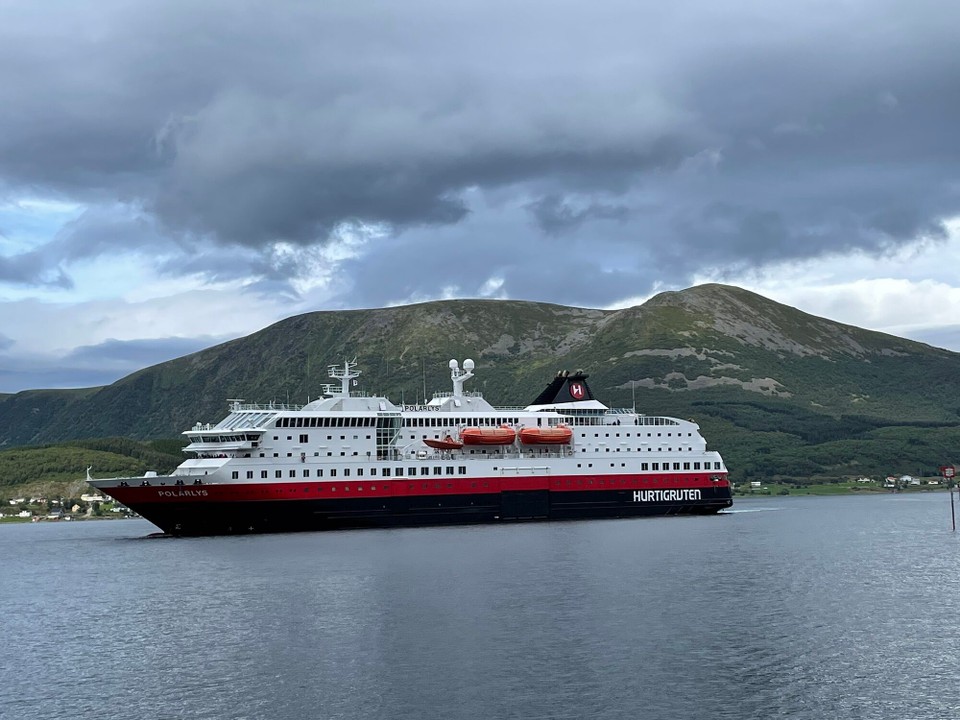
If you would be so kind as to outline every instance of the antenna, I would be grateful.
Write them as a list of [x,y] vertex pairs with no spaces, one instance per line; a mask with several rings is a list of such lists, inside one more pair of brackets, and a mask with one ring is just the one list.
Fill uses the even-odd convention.
[[453,382],[453,397],[456,398],[462,397],[463,393],[463,383],[474,376],[473,371],[475,364],[473,360],[468,358],[463,363],[463,371],[460,370],[458,361],[454,359],[450,360],[448,365],[451,371],[451,378]]

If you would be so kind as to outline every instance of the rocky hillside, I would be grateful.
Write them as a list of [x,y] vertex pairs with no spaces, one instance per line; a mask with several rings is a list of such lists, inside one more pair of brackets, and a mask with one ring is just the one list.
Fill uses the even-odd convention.
[[739,476],[870,474],[934,468],[960,447],[960,354],[812,316],[732,286],[707,285],[660,294],[643,305],[613,312],[517,301],[457,300],[383,309],[312,313],[290,318],[249,336],[140,371],[109,386],[78,391],[28,391],[0,398],[0,448],[115,435],[142,439],[174,436],[197,421],[215,422],[224,414],[226,398],[304,402],[319,395],[330,365],[355,356],[363,373],[359,388],[412,402],[435,390],[449,390],[448,360],[472,357],[478,365],[470,389],[481,390],[493,404],[520,405],[530,402],[558,369],[586,369],[595,395],[610,405],[636,405],[640,411],[693,417],[701,424],[711,446],[721,451]]

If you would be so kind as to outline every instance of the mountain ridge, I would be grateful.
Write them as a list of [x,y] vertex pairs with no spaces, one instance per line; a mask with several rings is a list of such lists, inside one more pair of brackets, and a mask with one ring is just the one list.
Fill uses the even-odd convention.
[[[915,460],[923,454],[925,438],[915,432],[922,426],[954,430],[960,421],[960,354],[913,341],[820,318],[733,286],[709,284],[659,294],[641,305],[613,311],[525,301],[489,300],[447,300],[381,309],[311,312],[282,320],[252,334],[135,372],[108,386],[78,390],[31,390],[0,397],[0,448],[111,436],[146,439],[176,436],[197,421],[216,422],[224,413],[226,398],[299,402],[318,396],[329,366],[357,356],[362,372],[360,389],[386,394],[394,400],[420,401],[427,391],[448,390],[448,359],[472,357],[478,365],[471,389],[481,391],[496,405],[528,404],[558,370],[581,368],[590,373],[595,396],[612,406],[636,404],[643,412],[698,417],[709,443],[747,473],[758,473],[757,457],[785,452],[783,466],[802,467],[800,451],[822,436],[830,442],[867,441],[870,449],[860,466],[881,467],[881,441],[867,434],[891,427],[916,441],[907,455]],[[810,466],[818,472],[834,472],[843,464],[840,450]],[[935,453],[947,453],[952,436],[947,432]]]

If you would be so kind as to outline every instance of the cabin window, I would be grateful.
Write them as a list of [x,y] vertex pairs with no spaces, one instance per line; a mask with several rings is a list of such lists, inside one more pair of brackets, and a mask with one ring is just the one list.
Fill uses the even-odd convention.
[[336,469],[331,469],[330,472],[330,477],[335,477],[337,476],[337,472]]
[[247,471],[246,475],[247,479],[252,479],[253,477],[253,471]]
[[429,468],[425,466],[420,468],[420,474],[421,476],[425,476],[429,474]]
[[701,465],[700,462],[694,462],[693,465],[693,469],[695,470],[699,470],[701,469]]
[[377,468],[373,467],[375,468],[371,468],[370,473],[371,476],[376,476],[377,474]]
[[655,462],[653,463],[652,464],[652,470],[655,471],[659,471],[660,467],[659,468],[659,463]]
[[300,434],[299,437],[299,443],[302,444],[307,444],[308,442],[308,435],[306,434]]
[[275,478],[281,478],[282,476],[282,471],[280,470],[276,470],[275,473]]
[[266,470],[262,470],[264,471],[261,471],[261,477],[262,479],[266,479],[268,476],[268,474]]
[[231,476],[233,480],[234,479],[238,479],[239,477],[239,472],[237,471],[233,471]]
[[357,471],[357,476],[363,476],[363,468],[358,468]]
[[648,469],[648,463],[641,463],[641,471],[647,471]]
[[289,471],[289,477],[292,477],[290,478],[296,477],[296,470],[292,469],[290,470]]
[[414,467],[409,467],[407,470],[407,475],[410,476],[416,476],[417,472],[415,471],[418,470]]
[[674,464],[673,462],[673,469],[676,470],[680,470],[680,463],[675,462]]
[[442,468],[440,467],[434,467],[433,470],[433,474],[436,475],[441,475],[442,473]]
[[385,477],[390,477],[391,475],[391,469],[389,468],[384,468],[381,474]]
[[685,470],[689,470],[691,469],[691,465],[690,462],[684,462],[683,465],[683,469]]
[[458,470],[457,471],[459,475],[465,475],[467,474],[467,470],[466,466],[458,466]]
[[450,475],[454,474],[454,467],[452,466],[447,466],[445,470],[447,475]]
[[350,469],[348,468],[346,469],[344,469],[344,474],[343,472],[344,477],[349,477],[350,475]]
[[304,469],[302,474],[304,478],[309,477],[310,475],[310,470],[308,469]]

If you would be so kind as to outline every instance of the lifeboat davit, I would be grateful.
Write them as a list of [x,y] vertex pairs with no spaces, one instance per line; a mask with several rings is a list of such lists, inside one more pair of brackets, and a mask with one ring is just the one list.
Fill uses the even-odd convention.
[[435,449],[444,450],[451,450],[460,449],[464,444],[448,435],[441,439],[424,439],[423,442],[428,446]]
[[506,425],[498,427],[471,427],[463,429],[459,434],[464,444],[471,445],[508,445],[513,443],[516,438],[516,431],[512,428]]
[[519,436],[521,443],[526,445],[547,444],[569,444],[573,434],[571,429],[567,426],[559,425],[559,426],[543,428],[535,427],[528,427],[522,428],[519,432]]

